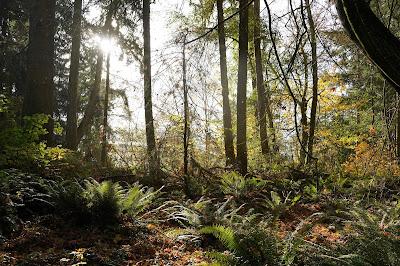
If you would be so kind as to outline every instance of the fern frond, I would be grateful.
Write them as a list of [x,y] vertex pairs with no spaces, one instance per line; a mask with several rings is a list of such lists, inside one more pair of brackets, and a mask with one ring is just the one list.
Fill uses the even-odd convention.
[[199,230],[201,234],[210,234],[217,238],[226,248],[233,252],[237,251],[239,247],[235,237],[235,233],[233,229],[228,227],[226,227],[219,225],[216,225],[212,226],[206,226]]

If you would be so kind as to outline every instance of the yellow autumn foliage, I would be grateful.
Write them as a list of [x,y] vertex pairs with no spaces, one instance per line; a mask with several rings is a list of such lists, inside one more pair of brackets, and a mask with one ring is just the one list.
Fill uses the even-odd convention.
[[366,142],[361,142],[356,146],[355,151],[355,155],[349,158],[349,159],[344,165],[344,171],[352,176],[361,178],[366,177],[379,177],[384,178],[396,176],[400,176],[400,168],[398,163],[396,159],[390,151],[384,148],[382,144],[371,145]]

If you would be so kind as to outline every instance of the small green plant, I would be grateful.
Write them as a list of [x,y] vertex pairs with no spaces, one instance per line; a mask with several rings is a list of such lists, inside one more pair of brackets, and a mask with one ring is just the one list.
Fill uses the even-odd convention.
[[123,212],[125,212],[132,216],[136,217],[138,215],[142,213],[149,208],[154,201],[159,195],[162,189],[161,187],[158,191],[151,187],[150,188],[141,186],[141,185],[137,183],[132,186],[128,187],[127,191],[124,196],[121,203]]
[[303,192],[306,197],[313,201],[317,200],[319,196],[317,186],[313,184],[309,184],[304,187]]
[[223,247],[227,249],[228,252],[213,252],[209,253],[210,257],[222,265],[250,265],[255,266],[260,265],[278,265],[280,258],[278,251],[276,239],[273,234],[258,226],[254,226],[242,229],[236,230],[232,228],[218,225],[201,228],[200,233],[207,235],[212,235],[219,240]]
[[250,193],[250,192],[260,190],[265,187],[267,181],[257,178],[247,178],[243,176],[236,172],[228,172],[223,174],[221,178],[221,191],[226,195],[230,195],[238,199],[242,198]]
[[174,201],[167,202],[170,206],[164,210],[168,213],[168,219],[178,221],[182,226],[187,227],[200,228],[204,226],[212,225],[217,223],[227,225],[243,224],[255,220],[258,215],[252,213],[250,209],[247,213],[243,213],[242,211],[244,204],[238,207],[233,203],[232,197],[221,203],[203,197],[198,200],[199,201],[193,202],[189,200],[183,203],[181,203]]
[[122,187],[119,183],[114,183],[110,181],[104,181],[100,183],[92,179],[86,181],[83,194],[94,223],[101,223],[104,225],[113,224],[117,222],[119,217],[123,212],[133,217],[135,217],[147,209],[160,192],[160,190],[155,191],[151,188],[143,187],[139,184],[135,184],[126,188]]
[[110,181],[105,181],[100,183],[94,180],[87,180],[85,186],[84,197],[86,198],[88,206],[94,220],[105,225],[116,223],[120,214],[121,214],[122,209],[120,205],[124,197],[125,190],[117,183],[113,183]]
[[9,235],[16,229],[18,217],[17,217],[13,202],[11,200],[9,195],[1,191],[0,192],[0,241],[2,236],[7,236]]
[[282,197],[276,192],[271,190],[270,195],[270,199],[268,198],[265,199],[264,206],[265,207],[269,210],[270,210],[274,219],[278,219],[279,217],[285,213],[299,201],[301,197],[301,195],[297,195],[292,198],[291,199],[291,195],[290,191],[286,197]]
[[84,187],[76,181],[66,181],[62,182],[54,182],[50,189],[50,194],[55,208],[55,212],[60,215],[64,217],[68,217],[70,222],[78,224],[87,224],[91,222],[91,216],[89,208],[87,203],[87,199],[84,195]]

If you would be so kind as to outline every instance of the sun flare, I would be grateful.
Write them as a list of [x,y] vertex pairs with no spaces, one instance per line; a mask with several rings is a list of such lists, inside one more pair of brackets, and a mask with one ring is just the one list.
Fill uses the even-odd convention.
[[95,43],[100,47],[103,52],[103,53],[107,54],[110,53],[117,48],[117,44],[115,39],[97,35],[93,38]]

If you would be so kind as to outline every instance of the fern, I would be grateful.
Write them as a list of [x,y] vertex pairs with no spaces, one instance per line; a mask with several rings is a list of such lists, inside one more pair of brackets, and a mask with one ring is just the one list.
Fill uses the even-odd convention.
[[208,226],[204,227],[198,231],[202,234],[210,234],[214,236],[216,238],[227,248],[231,251],[234,252],[238,250],[238,244],[235,237],[235,233],[233,229],[219,225],[216,225],[212,226]]
[[113,183],[110,181],[105,181],[100,183],[92,179],[86,181],[85,184],[86,185],[84,193],[83,193],[92,216],[93,222],[103,225],[113,224],[117,222],[118,218],[121,213],[121,206],[120,204],[123,198],[124,194],[124,189],[117,183]]
[[78,182],[68,181],[62,182],[55,182],[50,188],[50,193],[52,200],[56,213],[64,217],[68,217],[70,221],[79,224],[86,224],[90,222],[90,212],[88,207],[87,200],[84,196],[84,188]]
[[222,253],[218,252],[213,254],[216,261],[224,265],[250,265],[255,266],[260,265],[279,265],[280,257],[278,252],[276,240],[271,233],[264,230],[257,226],[250,227],[243,231],[239,229],[236,231],[232,228],[218,225],[201,228],[200,233],[205,234],[210,234],[217,238],[225,248],[227,248],[230,253]]
[[154,200],[159,194],[162,188],[156,191],[152,188],[143,187],[139,184],[135,184],[135,185],[129,188],[126,193],[121,202],[122,210],[133,216],[136,216],[144,211],[151,205]]

